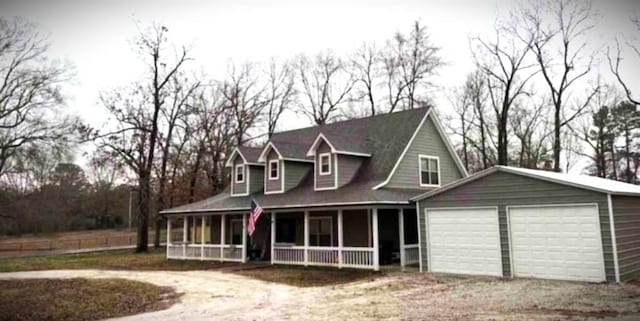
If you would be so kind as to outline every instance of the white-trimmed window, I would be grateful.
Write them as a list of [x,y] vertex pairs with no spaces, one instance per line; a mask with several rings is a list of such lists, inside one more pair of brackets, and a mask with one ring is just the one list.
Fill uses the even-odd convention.
[[245,181],[245,168],[244,164],[239,164],[235,166],[235,183],[244,183]]
[[440,173],[439,158],[434,156],[419,155],[419,172],[420,186],[440,186]]
[[328,216],[324,217],[309,217],[309,246],[332,246],[333,242],[332,217]]
[[270,159],[268,168],[269,170],[269,177],[268,175],[269,180],[278,180],[279,178],[279,160],[277,159],[273,160],[271,160]]
[[331,153],[324,153],[319,155],[319,174],[322,175],[330,175],[331,173]]

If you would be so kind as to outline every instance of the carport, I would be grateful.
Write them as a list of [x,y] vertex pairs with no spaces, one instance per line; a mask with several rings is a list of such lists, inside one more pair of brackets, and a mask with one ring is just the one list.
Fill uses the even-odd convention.
[[589,176],[567,174],[502,166],[496,166],[416,197],[419,221],[421,260],[420,271],[468,274],[600,282],[606,281],[617,282],[631,280],[640,270],[640,186]]

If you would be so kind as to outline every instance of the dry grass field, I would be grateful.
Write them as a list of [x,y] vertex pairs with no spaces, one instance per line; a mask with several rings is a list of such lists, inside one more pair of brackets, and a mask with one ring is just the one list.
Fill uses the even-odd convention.
[[[0,257],[9,257],[39,255],[43,255],[53,251],[78,250],[97,248],[102,248],[131,246],[135,244],[136,240],[136,234],[135,230],[121,229],[112,229],[108,230],[101,230],[79,231],[65,232],[41,235],[26,235],[15,237],[0,236]],[[154,232],[150,230],[149,237],[150,242],[153,242]],[[161,238],[162,243],[166,238],[165,231],[162,231]]]

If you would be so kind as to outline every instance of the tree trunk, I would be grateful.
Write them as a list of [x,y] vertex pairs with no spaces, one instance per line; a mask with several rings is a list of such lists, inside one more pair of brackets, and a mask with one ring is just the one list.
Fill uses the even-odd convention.
[[138,206],[139,204],[139,212],[137,218],[137,237],[136,252],[148,252],[148,221],[150,205],[150,184],[149,173],[142,169],[140,173],[138,193],[139,199]]
[[553,146],[554,162],[554,166],[553,170],[556,172],[561,172],[560,165],[561,142],[560,140],[561,132],[560,108],[556,107],[554,115],[554,142]]

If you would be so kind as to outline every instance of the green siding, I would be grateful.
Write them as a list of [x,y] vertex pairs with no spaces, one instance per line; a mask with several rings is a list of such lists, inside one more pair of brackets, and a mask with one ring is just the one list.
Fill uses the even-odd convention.
[[407,150],[386,187],[415,188],[420,188],[419,179],[419,154],[439,157],[441,185],[445,185],[458,179],[462,178],[463,175],[458,168],[454,159],[449,152],[444,141],[438,132],[430,115],[419,130],[415,138]]
[[615,276],[608,210],[607,196],[605,194],[503,172],[497,172],[487,176],[426,199],[419,202],[420,209],[419,222],[421,237],[420,243],[422,248],[423,270],[426,270],[427,262],[426,234],[424,218],[424,208],[451,207],[497,206],[499,211],[500,234],[504,276],[511,276],[511,272],[506,207],[520,205],[567,204],[583,203],[598,204],[606,277],[610,281],[615,281]]
[[312,164],[308,163],[291,161],[284,161],[284,166],[286,167],[284,172],[285,186],[285,192],[294,188],[298,186],[301,182],[312,169]]
[[640,197],[624,196],[612,196],[612,205],[614,217],[615,234],[616,234],[619,268],[621,281],[626,281],[632,279],[640,274]]
[[260,166],[250,165],[248,167],[250,172],[249,179],[250,189],[250,193],[255,193],[263,190],[264,186],[264,166]]
[[338,186],[341,187],[350,183],[357,173],[363,161],[362,157],[347,155],[337,155],[338,161]]

